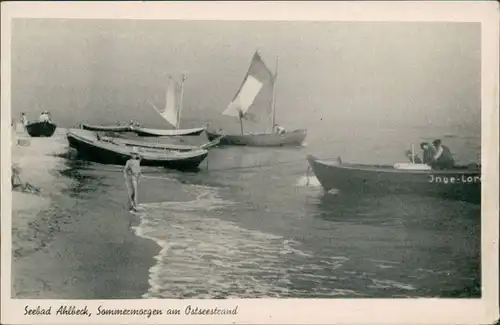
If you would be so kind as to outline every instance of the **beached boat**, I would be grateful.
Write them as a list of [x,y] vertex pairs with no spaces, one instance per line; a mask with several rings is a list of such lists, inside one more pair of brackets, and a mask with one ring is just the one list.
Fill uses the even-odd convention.
[[199,135],[206,129],[203,127],[184,129],[161,129],[145,128],[136,126],[132,126],[130,130],[134,132],[138,135],[142,137],[149,137],[172,136],[194,136]]
[[[299,129],[290,131],[276,132],[276,104],[276,83],[278,72],[278,58],[276,61],[276,70],[274,74],[268,68],[256,50],[243,82],[229,106],[222,114],[227,116],[231,116],[239,119],[241,132],[240,134],[227,134],[220,144],[233,145],[262,146],[268,146],[301,145],[305,139],[307,134],[307,129]],[[257,97],[260,92],[265,85],[272,85],[272,99],[271,103],[272,115],[272,131],[260,133],[245,133],[243,129],[243,122]],[[209,140],[225,134],[220,131],[207,131]]]
[[41,122],[32,122],[27,124],[26,126],[26,130],[31,137],[51,137],[54,133],[57,127],[58,126],[54,123],[50,121],[45,121]]
[[91,125],[84,123],[83,123],[79,125],[82,129],[92,131],[113,132],[123,132],[132,131],[131,127],[128,125],[120,125],[112,126],[114,125],[108,126],[95,125]]
[[165,105],[163,109],[158,109],[153,103],[149,102],[149,103],[158,114],[166,121],[176,128],[174,129],[162,129],[146,128],[138,126],[132,126],[133,131],[140,136],[145,137],[172,136],[186,136],[193,135],[191,136],[200,135],[205,129],[205,127],[201,127],[182,129],[180,128],[181,120],[181,116],[183,105],[183,101],[184,85],[186,77],[183,73],[180,84],[170,76],[168,76],[168,83],[165,100]]
[[335,161],[327,161],[321,160],[309,154],[307,159],[312,170],[325,191],[336,189],[343,193],[348,193],[356,195],[371,194],[388,194],[392,193],[403,194],[413,194],[446,198],[476,203],[480,203],[481,197],[481,170],[477,165],[463,166],[457,166],[453,169],[441,170],[434,170],[423,164],[396,164],[392,166],[388,165],[368,165],[343,163],[340,158]]
[[141,165],[148,166],[161,166],[166,168],[182,170],[190,170],[197,169],[199,165],[208,155],[208,151],[204,149],[191,150],[187,151],[169,150],[162,148],[156,148],[152,146],[134,146],[112,141],[115,138],[101,139],[97,133],[80,130],[74,130],[67,133],[67,137],[70,147],[76,149],[79,155],[90,161],[106,164],[124,165],[127,160],[136,152],[142,156]]
[[132,122],[127,125],[112,125],[108,126],[98,125],[91,125],[83,123],[79,126],[83,129],[92,131],[115,132],[133,132],[142,137],[181,136],[196,136],[201,134],[205,129],[205,127],[186,128],[182,129],[180,127],[183,93],[185,78],[184,74],[180,84],[169,75],[169,82],[167,87],[165,105],[164,109],[158,109],[153,103],[149,103],[158,114],[171,125],[175,127],[175,129],[160,129],[143,127],[133,122]]
[[192,145],[178,144],[158,142],[154,141],[142,140],[136,140],[118,137],[113,137],[97,135],[100,140],[114,143],[118,145],[122,145],[132,147],[139,147],[160,149],[164,150],[181,151],[185,152],[188,151],[204,149],[207,150],[219,144],[223,136],[219,137],[200,146]]

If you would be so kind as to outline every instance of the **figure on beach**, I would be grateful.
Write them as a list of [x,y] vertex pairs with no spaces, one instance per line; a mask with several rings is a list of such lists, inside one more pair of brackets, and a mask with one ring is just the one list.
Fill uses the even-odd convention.
[[430,163],[431,167],[435,169],[446,169],[454,167],[454,159],[452,154],[450,150],[447,146],[443,145],[442,144],[440,139],[435,139],[437,140],[432,141],[436,151]]
[[124,175],[129,196],[130,208],[131,211],[138,211],[138,184],[141,174],[141,167],[140,165],[141,157],[138,152],[134,152],[132,156],[126,163],[124,169]]
[[26,126],[28,123],[28,119],[25,113],[23,113],[25,112],[21,113],[21,120],[23,125]]
[[12,190],[17,191],[35,194],[40,194],[40,191],[41,192],[39,188],[33,185],[28,182],[23,183],[20,177],[21,169],[19,165],[14,163],[11,167],[11,184]]

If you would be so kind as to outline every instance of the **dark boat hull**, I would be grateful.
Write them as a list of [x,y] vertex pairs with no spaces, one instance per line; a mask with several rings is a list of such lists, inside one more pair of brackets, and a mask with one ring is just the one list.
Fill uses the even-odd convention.
[[51,122],[34,122],[27,125],[26,126],[26,130],[31,137],[51,137],[54,133],[57,127],[57,125]]
[[309,155],[307,159],[312,170],[325,191],[336,189],[343,193],[358,195],[397,194],[413,194],[438,197],[480,204],[481,200],[481,193],[480,170],[476,168],[459,167],[449,170],[401,170],[395,169],[390,166],[375,166],[348,164],[338,162],[322,161],[313,156]]
[[[224,135],[224,138],[220,142],[221,145],[256,146],[270,147],[283,146],[293,146],[291,145],[299,146],[303,143],[307,135],[307,131],[303,129],[286,132],[282,135],[275,133],[263,133],[236,135],[238,134],[228,135]],[[215,132],[206,131],[209,140],[212,140],[223,135],[223,134]]]
[[[93,139],[88,136],[82,136],[74,132],[68,132],[67,137],[70,147],[77,150],[79,156],[87,160],[104,164],[125,165],[126,161],[131,157],[133,153],[132,149],[125,146],[120,146]],[[202,149],[198,150],[194,150],[187,152],[172,152],[168,153],[161,150],[150,149],[139,153],[142,155],[141,165],[146,166],[156,166],[180,170],[196,170],[200,164],[208,156],[208,151]]]

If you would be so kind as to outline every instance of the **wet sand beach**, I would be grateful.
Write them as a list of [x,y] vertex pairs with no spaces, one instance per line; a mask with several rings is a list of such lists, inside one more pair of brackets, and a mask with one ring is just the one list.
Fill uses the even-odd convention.
[[[42,139],[30,139],[30,145],[25,147],[13,146],[13,162],[20,164],[22,181],[30,183],[42,189],[41,195],[13,192],[12,211],[12,237],[13,241],[12,254],[12,296],[16,298],[61,299],[140,298],[148,289],[148,270],[154,263],[153,257],[160,250],[154,242],[135,236],[133,231],[129,226],[129,222],[136,224],[138,220],[126,212],[124,204],[113,213],[95,208],[106,206],[107,197],[101,196],[102,204],[89,204],[85,200],[71,196],[70,187],[78,185],[78,181],[67,177],[58,172],[64,164],[64,159],[53,155],[67,151],[65,142]],[[57,136],[64,136],[62,129]]]

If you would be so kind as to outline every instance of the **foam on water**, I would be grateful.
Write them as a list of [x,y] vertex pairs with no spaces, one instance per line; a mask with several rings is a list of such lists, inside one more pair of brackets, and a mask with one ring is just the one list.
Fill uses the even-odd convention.
[[295,240],[260,231],[245,229],[232,222],[217,218],[222,212],[237,208],[237,203],[219,198],[218,189],[205,187],[193,186],[192,191],[199,191],[196,200],[181,202],[162,202],[141,204],[147,211],[141,214],[141,224],[134,229],[137,235],[155,241],[160,247],[160,253],[155,257],[156,263],[150,270],[150,290],[142,297],[149,298],[228,298],[287,297],[304,295],[327,296],[360,295],[354,291],[347,288],[332,289],[337,278],[331,272],[341,268],[350,259],[342,256],[316,257],[313,253],[301,248],[301,243]]
[[300,187],[307,187],[316,188],[321,187],[321,185],[318,180],[315,176],[303,176],[299,178],[296,183],[295,186]]

